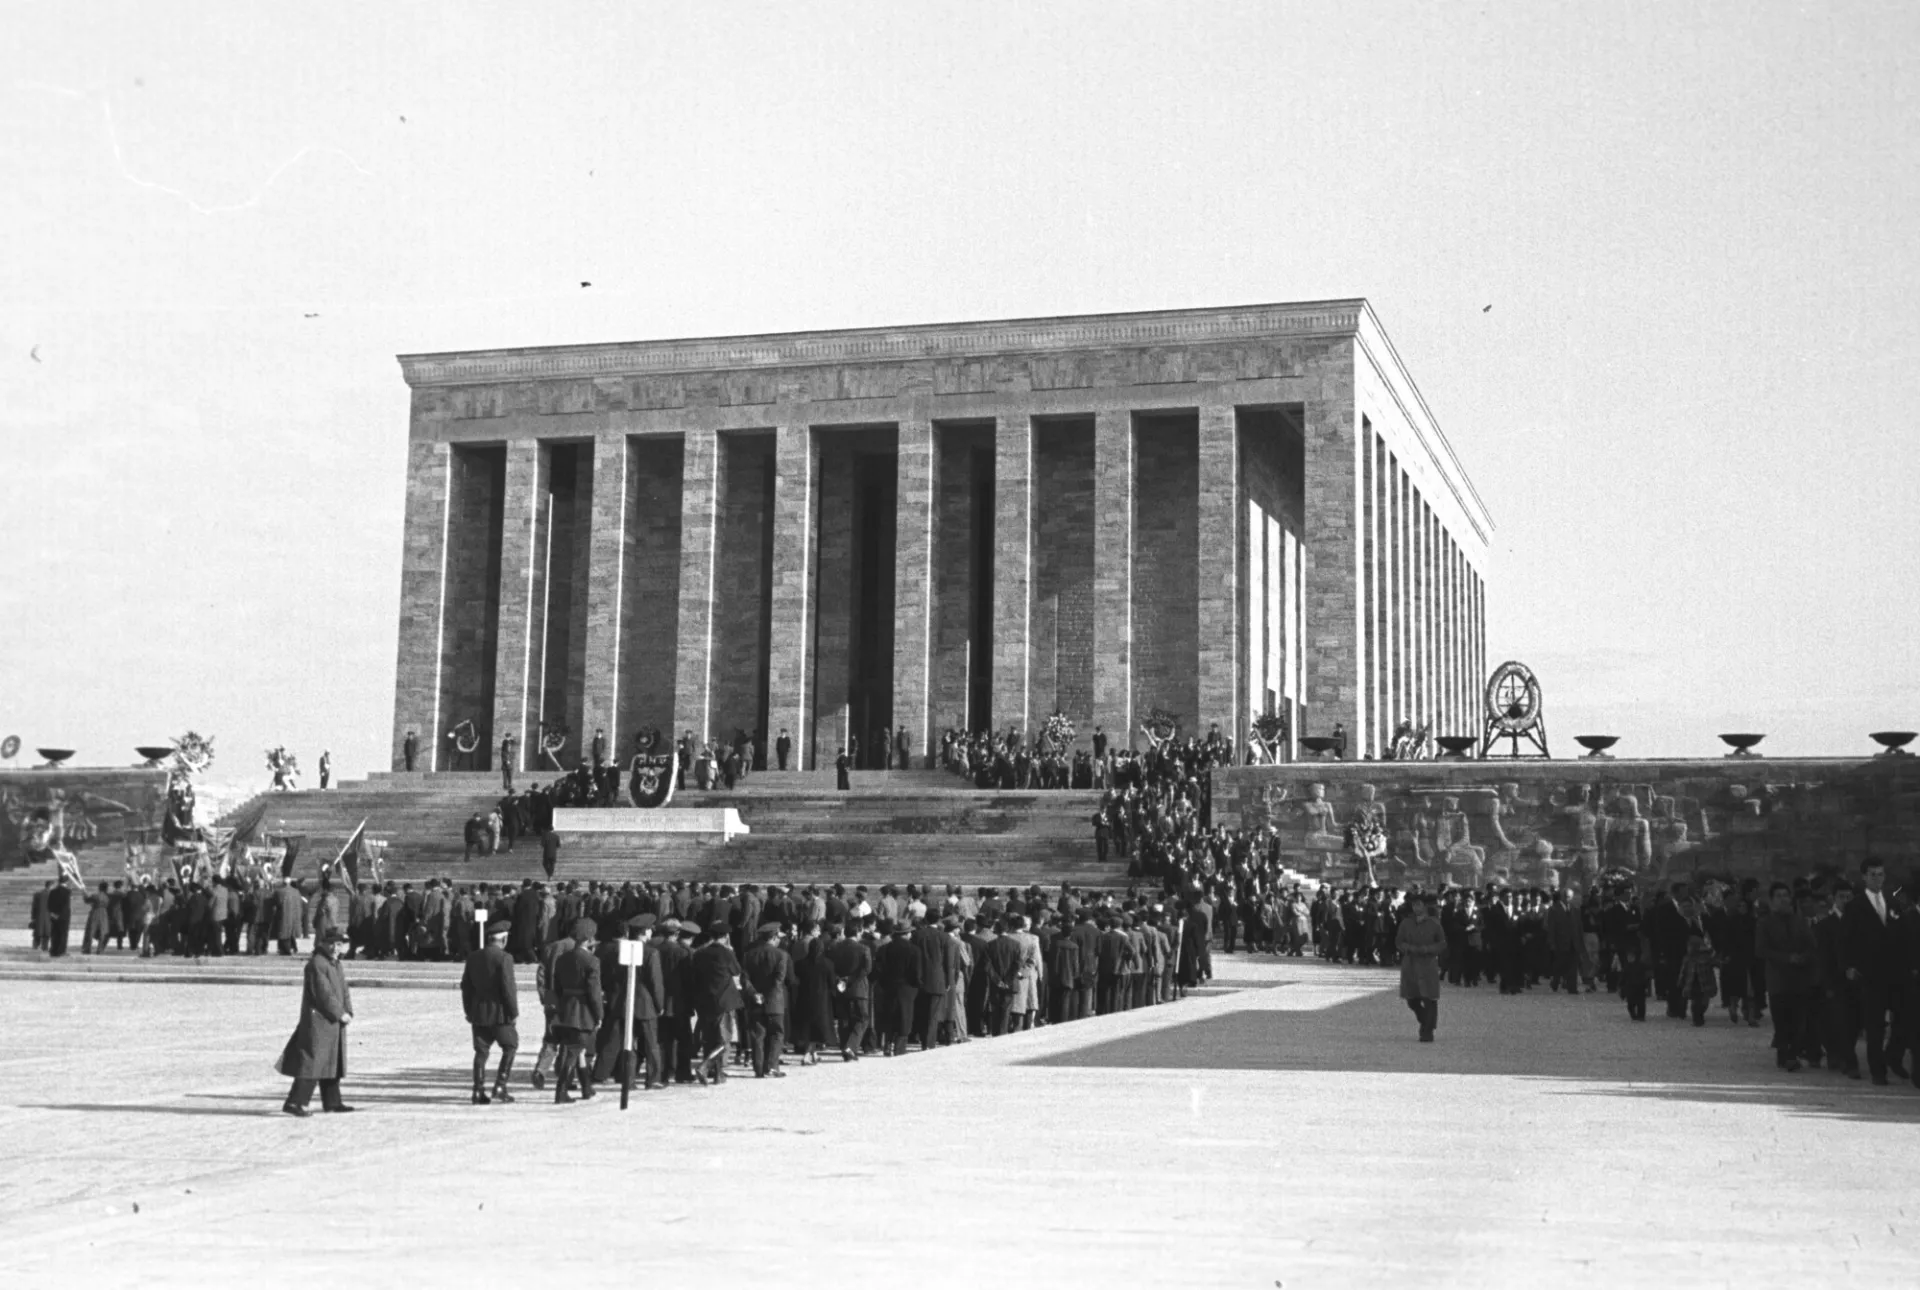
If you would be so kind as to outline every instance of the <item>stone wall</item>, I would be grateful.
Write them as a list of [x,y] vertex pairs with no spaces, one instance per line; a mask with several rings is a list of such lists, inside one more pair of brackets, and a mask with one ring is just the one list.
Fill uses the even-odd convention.
[[1197,506],[1198,478],[1197,433],[1192,416],[1181,418],[1139,418],[1136,422],[1135,536],[1133,642],[1134,720],[1141,723],[1156,706],[1175,713],[1189,730],[1199,715],[1197,652]]
[[1218,770],[1213,774],[1214,820],[1234,828],[1276,828],[1284,864],[1316,879],[1364,882],[1365,872],[1348,851],[1343,830],[1372,805],[1388,837],[1389,855],[1374,866],[1378,881],[1402,886],[1499,881],[1520,885],[1584,884],[1596,870],[1624,868],[1646,883],[1702,877],[1780,879],[1836,868],[1852,873],[1867,854],[1885,859],[1897,882],[1920,877],[1920,759],[1880,757],[1865,759],[1626,761],[1311,762]]
[[655,727],[668,737],[678,736],[672,729],[678,628],[683,440],[677,437],[628,438],[627,502],[621,614],[620,715],[617,726],[628,752],[634,733]]
[[855,603],[854,455],[848,434],[818,435],[819,479],[816,603],[813,765],[831,766],[848,733],[849,694],[852,676],[853,622]]
[[766,718],[767,637],[771,612],[770,543],[772,537],[774,437],[770,434],[731,434],[721,436],[722,451],[726,454],[724,493],[720,503],[715,583],[711,728],[712,737],[731,741],[737,731],[762,731]]
[[1090,737],[1093,719],[1094,422],[1087,420],[1040,422],[1035,425],[1032,524],[1033,580],[1030,647],[1031,708],[1036,727],[1056,709],[1064,712],[1082,734]]
[[505,449],[455,447],[453,454],[446,560],[439,731],[420,730],[426,768],[451,766],[452,752],[446,733],[463,720],[472,721],[481,741],[472,766],[480,770],[492,766],[494,681],[498,622]]
[[[110,881],[124,877],[123,841],[129,830],[159,828],[165,816],[167,771],[138,768],[0,771],[0,869],[16,868],[30,863],[22,844],[40,812],[58,821],[64,845],[75,853],[82,876],[90,886],[102,879]],[[76,927],[84,922],[85,910],[76,903]],[[47,878],[57,877],[53,864],[42,862]],[[211,823],[210,815],[203,809],[199,823]]]

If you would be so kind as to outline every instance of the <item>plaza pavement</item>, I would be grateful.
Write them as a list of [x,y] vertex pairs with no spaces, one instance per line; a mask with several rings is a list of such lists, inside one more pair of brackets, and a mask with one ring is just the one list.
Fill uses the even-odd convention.
[[[1287,1286],[1740,1286],[1920,1283],[1920,1203],[1914,1192],[1920,1092],[1772,1071],[1763,1030],[1628,1019],[1613,998],[1448,990],[1437,1044],[1419,1045],[1390,971],[1221,955],[1215,989],[1181,1003],[898,1059],[789,1069],[790,1078],[648,1094],[559,1108],[517,1079],[517,1105],[472,1108],[453,969],[348,964],[349,977],[420,981],[357,991],[347,1094],[360,1113],[298,1121],[277,1112],[286,1083],[270,1070],[299,1003],[294,964],[85,963],[49,981],[46,961],[8,947],[0,958],[0,1286],[259,1286],[318,1273],[352,1286],[493,1285],[615,1274],[642,1284]],[[284,972],[284,983],[250,987],[154,977]]]

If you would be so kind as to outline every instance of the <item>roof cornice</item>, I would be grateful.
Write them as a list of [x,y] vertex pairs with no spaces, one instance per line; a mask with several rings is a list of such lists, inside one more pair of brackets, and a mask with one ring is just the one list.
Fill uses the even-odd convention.
[[416,387],[559,378],[608,377],[664,373],[975,358],[1004,354],[1283,338],[1355,336],[1366,301],[1357,299],[1196,309],[650,341],[399,355],[406,384]]

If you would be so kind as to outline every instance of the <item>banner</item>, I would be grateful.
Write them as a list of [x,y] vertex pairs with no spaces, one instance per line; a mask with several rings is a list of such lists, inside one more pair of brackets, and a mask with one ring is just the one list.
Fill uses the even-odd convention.
[[304,835],[291,835],[284,838],[286,848],[280,869],[282,880],[292,876],[297,857],[305,840]]
[[363,868],[362,862],[365,857],[364,838],[367,821],[364,817],[334,861],[334,868],[338,868],[344,864],[350,883],[354,889],[358,889]]

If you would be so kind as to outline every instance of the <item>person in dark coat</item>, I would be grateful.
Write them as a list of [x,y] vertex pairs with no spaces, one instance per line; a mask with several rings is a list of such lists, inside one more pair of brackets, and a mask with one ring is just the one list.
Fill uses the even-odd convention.
[[591,920],[579,919],[573,924],[570,935],[574,945],[554,960],[551,979],[555,1003],[553,1034],[558,1051],[554,1099],[555,1103],[571,1103],[570,1085],[577,1074],[583,1100],[593,1098],[593,1064],[583,1059],[583,1052],[594,1044],[605,1009],[599,962],[592,951],[596,933]]
[[729,928],[719,921],[708,924],[705,942],[696,947],[687,965],[689,991],[696,1013],[695,1042],[698,1054],[694,1062],[693,1076],[698,1084],[725,1082],[728,1015],[742,1007],[740,964],[727,940]]
[[295,879],[289,876],[273,891],[269,936],[276,942],[280,956],[293,956],[302,930],[305,913],[304,902]]
[[905,1055],[913,1024],[917,994],[917,957],[908,937],[911,929],[903,922],[891,925],[888,940],[875,951],[873,974],[875,1027],[879,1034],[883,1056]]
[[800,932],[810,937],[794,968],[795,990],[789,1015],[790,1037],[804,1064],[817,1065],[821,1048],[835,1043],[837,1038],[834,1011],[839,982],[838,973],[829,952],[828,935],[813,935],[815,924],[803,921]]
[[662,957],[653,937],[656,918],[652,913],[634,914],[621,927],[628,939],[641,945],[641,960],[633,969],[633,996],[628,998],[628,969],[619,963],[619,940],[603,940],[600,953],[603,981],[609,983],[609,1002],[601,1027],[594,1079],[626,1079],[622,1062],[632,1060],[626,1045],[626,1028],[630,1014],[635,1047],[644,1059],[644,1088],[653,1089],[665,1086],[658,1026],[666,1000]]
[[47,948],[49,943],[48,931],[49,921],[48,907],[50,894],[54,884],[50,881],[43,884],[43,888],[34,892],[31,903],[29,924],[32,934],[32,949],[39,950]]
[[857,937],[844,935],[841,923],[830,922],[825,933],[831,941],[825,952],[832,964],[836,976],[834,1009],[840,1050],[844,1063],[858,1060],[871,1023],[871,1012],[873,955],[869,947]]
[[1433,1042],[1436,1027],[1440,984],[1439,960],[1446,947],[1444,930],[1434,916],[1430,899],[1421,892],[1409,896],[1410,915],[1400,923],[1395,939],[1395,946],[1401,958],[1401,996],[1418,1019],[1420,1042]]
[[838,752],[835,763],[837,780],[836,788],[841,791],[850,791],[850,771],[851,761],[845,748],[841,747]]
[[999,935],[987,945],[974,970],[986,978],[986,1021],[989,1035],[999,1036],[1007,1032],[1011,1007],[1018,985],[1022,952],[1020,942],[1002,927]]
[[[466,959],[461,985],[464,1012],[473,1034],[472,1103],[478,1105],[514,1101],[507,1087],[519,1042],[517,1030],[518,994],[513,961],[504,948],[511,926],[504,921],[488,924],[487,945]],[[502,1052],[491,1098],[486,1091],[486,1072],[493,1045],[498,1044]]]
[[741,958],[742,973],[745,978],[745,1012],[752,1062],[756,1078],[785,1078],[780,1068],[787,1024],[789,990],[792,982],[793,963],[790,955],[780,942],[781,932],[778,924],[758,928],[754,945]]
[[340,948],[347,937],[336,927],[319,936],[304,971],[300,1018],[275,1068],[293,1082],[282,1109],[287,1114],[303,1118],[310,1116],[308,1106],[317,1083],[325,1112],[342,1113],[355,1110],[341,1100],[340,1083],[346,1073],[345,1027],[353,1021],[351,994],[340,960]]
[[1056,929],[1047,947],[1045,959],[1045,974],[1048,985],[1048,1023],[1057,1025],[1074,1019],[1081,980],[1081,949],[1071,930],[1063,924]]
[[944,997],[949,987],[949,963],[951,940],[936,923],[928,919],[915,928],[910,939],[913,952],[912,983],[917,990],[912,1029],[923,1051],[936,1045],[944,1011]]
[[68,878],[63,873],[54,887],[48,892],[46,907],[46,947],[50,956],[61,957],[67,954],[71,920],[71,908],[72,892]]
[[[1864,1038],[1869,1075],[1873,1084],[1887,1086],[1889,1070],[1907,1079],[1911,1074],[1897,1063],[1901,1044],[1898,1019],[1902,1011],[1901,986],[1904,977],[1893,926],[1900,917],[1885,895],[1885,865],[1877,859],[1869,858],[1861,863],[1861,886],[1841,914],[1838,943],[1841,970],[1852,992]],[[1893,1034],[1889,1035],[1889,1012],[1896,1017]]]
[[691,940],[698,932],[692,924],[670,917],[659,923],[660,933],[655,942],[661,962],[663,989],[662,1015],[659,1022],[662,1063],[659,1077],[662,1082],[692,1083],[693,1021],[695,1015],[687,966],[692,954]]
[[511,951],[516,963],[525,964],[535,962],[541,947],[542,895],[529,880],[522,887],[513,904],[512,914]]

